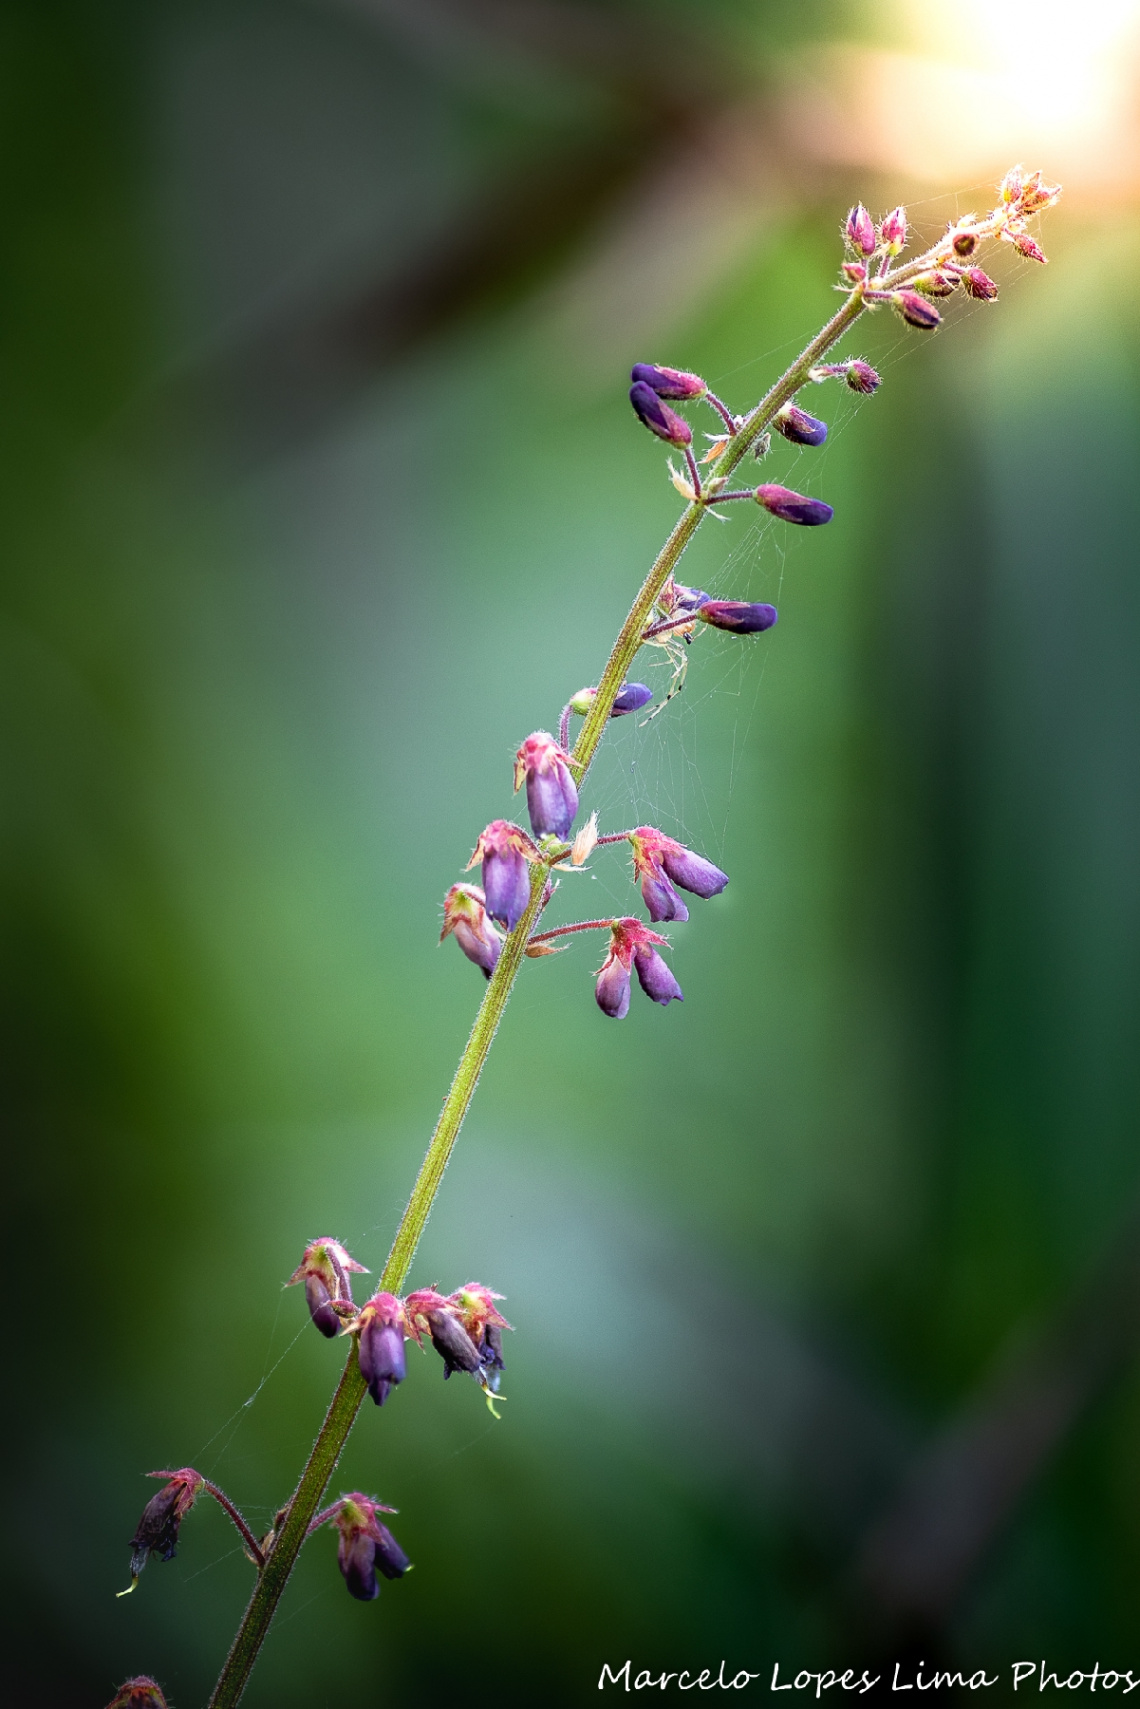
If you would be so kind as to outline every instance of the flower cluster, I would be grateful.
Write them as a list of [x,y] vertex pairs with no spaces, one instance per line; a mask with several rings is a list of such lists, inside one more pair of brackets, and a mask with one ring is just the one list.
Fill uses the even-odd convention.
[[402,1577],[412,1564],[387,1527],[378,1520],[377,1514],[397,1511],[357,1492],[343,1497],[313,1521],[310,1532],[325,1522],[338,1532],[338,1565],[350,1594],[360,1601],[372,1601],[380,1594],[379,1576],[392,1580]]

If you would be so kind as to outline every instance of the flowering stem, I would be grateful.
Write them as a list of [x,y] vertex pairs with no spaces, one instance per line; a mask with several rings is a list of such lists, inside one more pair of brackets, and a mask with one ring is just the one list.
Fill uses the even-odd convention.
[[[540,912],[551,862],[545,859],[532,870],[529,902],[515,930],[506,937],[380,1278],[380,1290],[398,1293],[407,1274],[529,943],[568,932],[612,925],[611,921],[589,922],[530,937]],[[210,1701],[210,1709],[231,1709],[239,1702],[277,1606],[366,1392],[354,1339],[336,1391],[281,1526],[268,1551],[247,1610]],[[617,638],[570,758],[580,785],[598,749],[611,712],[666,582],[674,573],[708,506],[692,501],[681,515],[651,568]],[[807,382],[809,371],[848,330],[866,308],[861,286],[856,286],[836,313],[738,427],[720,400],[713,400],[731,431],[713,469],[725,479],[745,458],[778,411]],[[890,286],[921,271],[936,250],[885,277]]]

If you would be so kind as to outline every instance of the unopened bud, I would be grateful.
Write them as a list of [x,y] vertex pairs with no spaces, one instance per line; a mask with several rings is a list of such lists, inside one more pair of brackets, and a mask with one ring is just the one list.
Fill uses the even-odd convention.
[[692,433],[687,423],[664,403],[653,389],[644,382],[638,382],[631,387],[629,395],[631,404],[643,425],[660,438],[677,447],[688,447],[692,440]]
[[841,272],[848,281],[852,284],[864,283],[867,278],[867,269],[862,263],[846,262],[841,265]]
[[713,600],[706,603],[697,614],[701,620],[719,629],[738,634],[760,633],[772,627],[777,621],[777,609],[769,604],[722,600]]
[[1002,202],[1006,204],[1012,204],[1018,202],[1022,193],[1024,181],[1024,168],[1019,165],[1010,169],[1004,177],[1000,187],[1000,194]]
[[754,499],[772,514],[787,522],[805,526],[815,526],[829,523],[834,513],[832,507],[822,501],[813,499],[776,484],[765,484],[755,488]]
[[945,297],[951,295],[957,287],[958,277],[956,273],[933,270],[915,276],[911,282],[912,289],[930,297]]
[[905,210],[901,205],[884,217],[879,230],[879,239],[892,256],[898,255],[906,245],[907,237],[907,222]]
[[821,445],[826,441],[828,430],[826,423],[813,417],[793,403],[788,403],[774,416],[773,425],[789,442],[815,447]]
[[459,883],[451,887],[445,896],[440,943],[452,932],[464,955],[479,966],[488,980],[497,964],[503,939],[486,914],[484,889],[474,885]]
[[658,397],[671,400],[697,399],[705,395],[708,389],[706,383],[697,375],[651,364],[638,363],[631,370],[631,380],[636,384],[647,384]]
[[998,286],[979,266],[963,270],[961,277],[962,286],[970,297],[982,301],[994,301],[998,296]]
[[514,930],[526,909],[530,895],[529,863],[537,859],[537,852],[531,840],[519,826],[507,821],[496,820],[488,824],[480,835],[468,866],[481,862],[485,910],[488,916],[509,931]]
[[975,251],[978,240],[975,232],[968,230],[961,230],[954,233],[952,239],[952,246],[956,256],[963,259],[969,258]]
[[845,364],[846,369],[845,382],[851,390],[863,395],[869,395],[875,392],[881,382],[880,375],[867,363],[860,359],[854,359]]
[[874,254],[877,240],[874,224],[868,211],[861,203],[850,209],[845,228],[846,242],[855,253],[868,257]]
[[562,839],[566,837],[576,815],[578,804],[577,790],[567,762],[569,758],[547,732],[539,731],[528,737],[515,755],[515,791],[526,781],[528,811],[534,836],[541,837],[550,834]]
[[1045,265],[1048,258],[1038,244],[1028,233],[1020,232],[1013,235],[1011,239],[1016,250],[1024,258],[1032,260]]
[[911,290],[901,290],[893,294],[892,301],[901,314],[903,319],[912,327],[923,330],[932,330],[940,324],[941,316],[938,310],[922,296]]

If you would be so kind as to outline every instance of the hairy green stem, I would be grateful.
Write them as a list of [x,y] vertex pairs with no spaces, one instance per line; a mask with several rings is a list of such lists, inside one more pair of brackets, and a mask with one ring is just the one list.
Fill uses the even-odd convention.
[[[353,1342],[337,1389],[279,1531],[270,1547],[243,1620],[210,1701],[210,1709],[232,1709],[239,1701],[299,1552],[366,1393]],[[506,938],[380,1278],[380,1288],[397,1293],[406,1278],[539,915],[549,868],[545,863],[534,867],[528,906],[516,929]],[[682,514],[645,579],[615,643],[570,758],[580,786],[597,751],[616,698],[623,685],[657,601],[704,516],[706,505],[693,501]],[[857,288],[735,431],[705,481],[728,477],[747,455],[777,413],[805,383],[810,371],[868,307]],[[939,258],[941,245],[872,284],[877,291],[903,283]]]

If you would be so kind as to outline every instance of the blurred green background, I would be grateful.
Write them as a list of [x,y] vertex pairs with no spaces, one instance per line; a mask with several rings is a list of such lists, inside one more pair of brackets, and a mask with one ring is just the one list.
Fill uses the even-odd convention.
[[[998,254],[999,305],[954,305],[931,340],[877,315],[845,347],[885,373],[874,399],[812,391],[833,432],[823,453],[776,447],[765,476],[829,498],[837,517],[819,533],[736,515],[704,525],[684,574],[720,596],[775,600],[781,624],[756,642],[699,636],[684,692],[650,725],[618,724],[588,787],[606,828],[650,820],[725,865],[733,883],[672,934],[685,1004],[604,1021],[592,1001],[593,942],[525,969],[412,1276],[414,1285],[481,1279],[505,1293],[512,1324],[503,1422],[425,1357],[383,1415],[366,1406],[335,1484],[390,1501],[416,1572],[365,1607],[345,1595],[329,1533],[308,1546],[247,1698],[250,1705],[592,1703],[601,1664],[761,1672],[913,1660],[1004,1670],[1020,1659],[1140,1669],[1140,1277],[1136,1130],[1140,1020],[1137,190],[1133,4],[1093,0],[1068,38],[1055,8],[988,7],[1018,53],[960,9],[812,2],[588,5],[585,0],[163,0],[151,5],[11,0],[2,19],[0,346],[8,1301],[6,1677],[9,1703],[102,1706],[127,1673],[153,1671],[179,1709],[204,1702],[249,1590],[250,1571],[217,1509],[194,1511],[177,1557],[117,1602],[149,1468],[193,1464],[226,1486],[260,1530],[293,1484],[341,1362],[282,1286],[308,1238],[332,1233],[378,1270],[483,985],[452,944],[435,949],[440,900],[488,818],[509,813],[512,751],[598,669],[679,502],[624,396],[631,360],[696,367],[736,408],[748,407],[830,311],[842,213],[903,200],[928,238],[1023,154],[1069,188],[1043,232],[1047,270]],[[618,851],[601,851],[555,902],[559,918],[627,910],[636,898]]]

